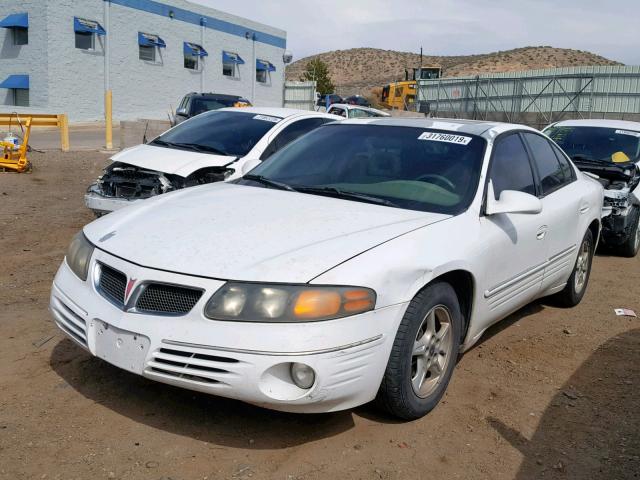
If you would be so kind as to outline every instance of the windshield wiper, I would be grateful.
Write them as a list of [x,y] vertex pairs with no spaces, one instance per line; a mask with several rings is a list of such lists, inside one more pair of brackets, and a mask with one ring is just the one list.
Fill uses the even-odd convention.
[[577,162],[584,163],[588,163],[601,165],[605,164],[609,164],[613,163],[607,160],[595,159],[579,154],[580,155],[575,155],[571,157],[572,161]]
[[228,153],[211,146],[190,143],[170,142],[163,140],[155,139],[150,145],[159,145],[177,148],[181,148],[196,151],[201,153],[205,152],[208,153],[212,153],[220,155],[229,156]]
[[329,196],[337,198],[342,198],[391,207],[399,207],[398,205],[388,200],[373,196],[357,192],[341,190],[335,187],[318,187],[296,186],[297,191],[305,193],[312,193]]
[[242,178],[248,180],[254,181],[262,184],[268,187],[274,188],[282,190],[293,191],[298,191],[291,186],[287,184],[272,180],[260,175],[245,174]]

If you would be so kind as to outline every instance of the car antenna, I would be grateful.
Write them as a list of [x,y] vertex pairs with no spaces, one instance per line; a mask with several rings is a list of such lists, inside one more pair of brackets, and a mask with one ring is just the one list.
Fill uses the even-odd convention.
[[147,120],[145,127],[145,129],[143,135],[143,144],[147,144],[147,132],[149,123]]

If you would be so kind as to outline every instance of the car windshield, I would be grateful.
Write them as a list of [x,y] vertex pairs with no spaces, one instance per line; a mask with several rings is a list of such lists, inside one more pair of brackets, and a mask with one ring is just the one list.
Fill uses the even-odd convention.
[[544,132],[555,141],[569,156],[577,161],[582,160],[589,160],[622,163],[630,161],[636,161],[640,159],[640,132],[626,129],[579,126],[553,126]]
[[469,206],[476,192],[486,143],[481,137],[421,128],[357,124],[331,124],[319,128],[291,143],[251,171],[250,179],[242,179],[237,183],[267,186],[284,189],[380,204],[414,210],[453,214],[457,214]]
[[216,110],[222,108],[229,107],[233,107],[238,100],[239,99],[230,98],[226,99],[222,98],[202,98],[194,97],[192,100],[192,115],[196,115],[202,113],[206,111]]
[[207,112],[182,123],[158,137],[150,144],[170,148],[180,148],[232,156],[245,156],[268,131],[281,121],[281,117],[252,113],[240,110],[230,111],[215,111]]

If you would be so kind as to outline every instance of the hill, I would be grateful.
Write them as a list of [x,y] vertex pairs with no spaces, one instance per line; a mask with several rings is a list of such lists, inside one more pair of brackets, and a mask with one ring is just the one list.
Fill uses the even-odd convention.
[[[300,80],[307,62],[314,58],[319,58],[328,65],[331,76],[338,92],[345,93],[359,92],[365,94],[371,87],[378,87],[390,82],[404,79],[405,68],[410,69],[419,66],[420,58],[419,54],[408,52],[368,48],[354,48],[354,49],[330,51],[298,60],[287,67],[286,74],[287,80]],[[423,56],[423,65],[440,65],[443,69],[443,76],[450,77],[472,75],[487,73],[558,67],[594,65],[619,65],[620,63],[586,51],[541,46],[519,48],[505,51],[463,56]]]

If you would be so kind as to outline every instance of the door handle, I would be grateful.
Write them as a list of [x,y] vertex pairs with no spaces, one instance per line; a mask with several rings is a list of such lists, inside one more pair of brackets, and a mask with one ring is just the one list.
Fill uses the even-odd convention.
[[548,229],[547,226],[543,226],[539,228],[536,234],[536,238],[539,240],[543,240],[546,235]]
[[588,204],[583,204],[580,208],[579,212],[580,214],[584,214],[588,212],[590,208],[590,205]]

